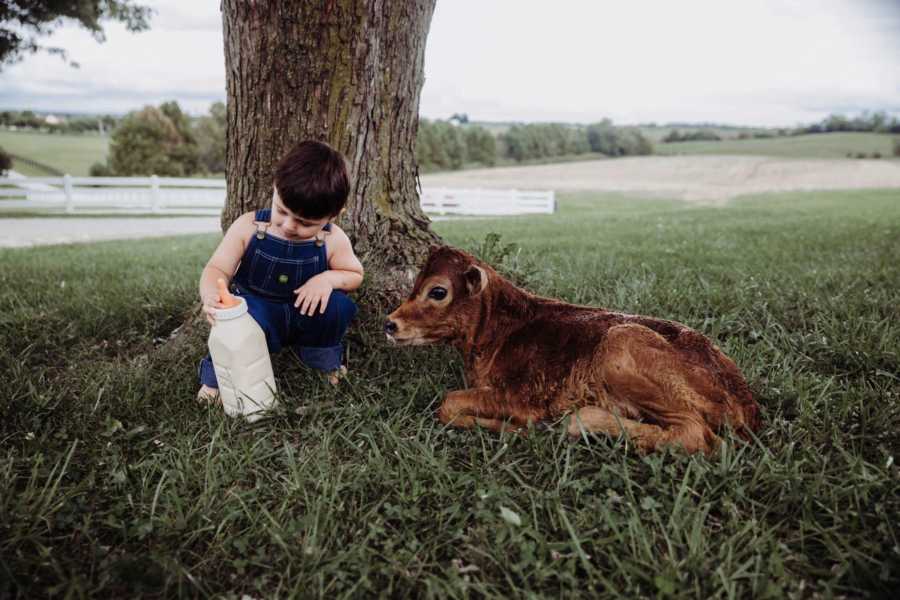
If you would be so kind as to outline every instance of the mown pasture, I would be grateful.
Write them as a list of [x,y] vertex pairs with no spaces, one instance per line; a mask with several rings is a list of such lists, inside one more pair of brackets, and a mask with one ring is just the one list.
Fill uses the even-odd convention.
[[[88,176],[91,166],[96,162],[105,163],[108,151],[109,138],[92,134],[52,134],[36,132],[0,130],[0,146],[7,152],[53,168],[59,171],[75,176]],[[53,176],[39,167],[14,159],[12,169],[28,176],[41,177]]]
[[675,450],[642,457],[623,439],[568,440],[562,427],[525,436],[444,428],[432,416],[445,391],[463,386],[459,357],[449,348],[393,348],[380,333],[384,312],[361,295],[362,317],[348,338],[350,378],[335,390],[289,355],[275,358],[283,407],[252,426],[194,403],[196,362],[204,351],[205,327],[193,321],[198,272],[217,242],[216,235],[0,251],[0,407],[0,595],[297,597],[692,597],[696,598],[885,597],[900,587],[900,326],[897,314],[900,265],[900,203],[894,190],[781,194],[742,198],[717,207],[595,193],[562,195],[555,216],[439,222],[434,226],[447,241],[477,253],[538,294],[682,321],[711,336],[740,365],[763,409],[764,427],[751,445],[730,440],[714,457],[687,456]]
[[860,154],[865,154],[865,158],[876,158],[873,154],[878,154],[883,159],[893,159],[893,141],[897,136],[886,134],[863,132],[834,132],[756,139],[743,139],[730,138],[719,141],[696,141],[669,143],[656,142],[654,148],[656,154],[665,155],[723,154],[740,155],[758,155],[788,158],[856,158]]

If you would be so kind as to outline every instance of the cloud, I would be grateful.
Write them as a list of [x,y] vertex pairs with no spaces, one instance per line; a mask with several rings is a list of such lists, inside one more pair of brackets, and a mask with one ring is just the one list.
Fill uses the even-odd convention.
[[[821,117],[832,97],[838,105],[863,104],[872,109],[895,105],[900,89],[900,55],[891,51],[897,40],[884,34],[900,22],[897,14],[858,9],[864,4],[824,0],[812,11],[808,2],[696,0],[689,3],[635,1],[627,3],[590,3],[492,2],[482,6],[473,0],[457,0],[437,5],[426,53],[426,80],[421,107],[424,115],[443,118],[454,112],[468,112],[471,118],[503,119],[492,107],[515,119],[597,120],[605,116],[632,121],[701,119],[750,124],[788,125]],[[463,31],[466,43],[458,42]]]
[[[456,0],[438,1],[426,49],[425,80],[420,106],[422,116],[441,119],[459,111],[481,120],[544,120],[586,122],[608,117],[624,123],[698,120],[763,125],[790,125],[817,120],[831,112],[871,109],[897,110],[900,94],[900,5],[890,0],[821,0],[813,5],[804,0],[723,0],[600,2],[517,0]],[[106,24],[107,42],[99,45],[88,33],[73,27],[62,27],[51,40],[64,48],[83,66],[75,71],[55,57],[38,54],[0,72],[0,106],[65,111],[126,111],[175,98],[191,113],[205,112],[211,102],[225,98],[224,54],[218,3],[157,0],[150,31],[133,35],[118,24]]]
[[147,104],[176,99],[190,112],[206,112],[210,103],[225,98],[223,50],[221,32],[208,30],[155,28],[135,35],[119,24],[107,24],[106,29],[107,42],[98,44],[86,31],[72,27],[61,28],[54,36],[53,42],[67,49],[72,59],[80,63],[80,68],[73,69],[57,57],[45,54],[36,54],[0,72],[0,106],[8,108],[29,108],[67,112],[127,112]]
[[182,0],[159,0],[153,3],[156,13],[151,21],[151,26],[154,30],[173,31],[195,31],[214,32],[221,34],[223,25],[221,14],[216,3],[209,3],[205,6],[199,7],[192,2],[186,2]]

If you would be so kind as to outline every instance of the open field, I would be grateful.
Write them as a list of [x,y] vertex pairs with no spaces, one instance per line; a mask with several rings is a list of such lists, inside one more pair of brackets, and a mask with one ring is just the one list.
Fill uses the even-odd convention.
[[[444,392],[462,386],[459,358],[449,348],[388,348],[380,332],[384,312],[362,300],[362,318],[348,336],[350,378],[336,391],[288,355],[275,358],[283,406],[269,418],[250,426],[194,404],[196,362],[204,351],[206,327],[193,324],[168,337],[195,309],[196,280],[219,235],[0,251],[0,411],[0,596],[83,596],[352,597],[649,597],[746,598],[887,597],[900,586],[900,326],[896,313],[900,275],[900,203],[893,189],[767,195],[714,206],[595,193],[563,194],[558,215],[437,223],[447,241],[476,251],[541,295],[680,320],[711,336],[740,365],[763,409],[765,427],[752,445],[731,442],[716,457],[686,456],[675,451],[644,457],[632,452],[626,440],[569,441],[560,429],[525,436],[445,429],[432,416]],[[500,245],[484,243],[489,231],[503,234]]]
[[[90,167],[97,162],[105,162],[108,150],[108,138],[95,135],[66,135],[4,130],[0,128],[0,146],[8,152],[49,166],[74,176],[88,176]],[[12,169],[29,176],[49,176],[45,171],[15,160]]]
[[817,159],[846,158],[849,152],[855,157],[858,153],[865,153],[868,157],[877,152],[885,159],[893,159],[893,141],[897,136],[886,134],[859,132],[836,132],[830,133],[743,140],[735,139],[724,139],[720,141],[702,141],[667,143],[655,142],[655,153],[661,155],[693,155],[697,154],[712,155],[754,155],[789,158],[810,158]]
[[428,187],[483,187],[529,189],[553,189],[559,191],[612,191],[639,194],[653,193],[663,197],[714,203],[743,195],[771,192],[823,189],[880,188],[900,188],[900,161],[872,160],[801,160],[752,156],[649,156],[522,167],[508,167],[427,174],[421,177],[422,185]]

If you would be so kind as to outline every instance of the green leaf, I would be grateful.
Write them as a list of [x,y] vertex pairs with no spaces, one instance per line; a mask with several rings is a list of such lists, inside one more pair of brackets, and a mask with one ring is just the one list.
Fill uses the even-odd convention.
[[517,526],[521,526],[521,519],[519,515],[515,512],[502,506],[500,508],[500,514],[504,521],[512,525]]
[[641,508],[646,511],[652,510],[652,509],[660,507],[660,504],[653,498],[649,496],[645,496],[641,502]]
[[654,582],[661,595],[670,596],[675,593],[675,582],[668,578],[662,575],[658,575],[654,577]]

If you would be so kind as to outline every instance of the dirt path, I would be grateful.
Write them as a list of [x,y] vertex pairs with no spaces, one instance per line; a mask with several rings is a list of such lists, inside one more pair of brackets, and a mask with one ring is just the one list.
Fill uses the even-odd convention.
[[53,218],[0,218],[0,248],[16,248],[55,244],[79,243],[105,240],[126,239],[220,232],[219,217],[211,217],[129,218]]
[[779,191],[827,189],[900,188],[900,160],[830,160],[790,159],[756,156],[651,156],[545,165],[472,170],[421,176],[422,187],[472,187],[538,189],[553,189],[557,191],[615,191],[683,199],[690,201],[719,203],[741,195]]

